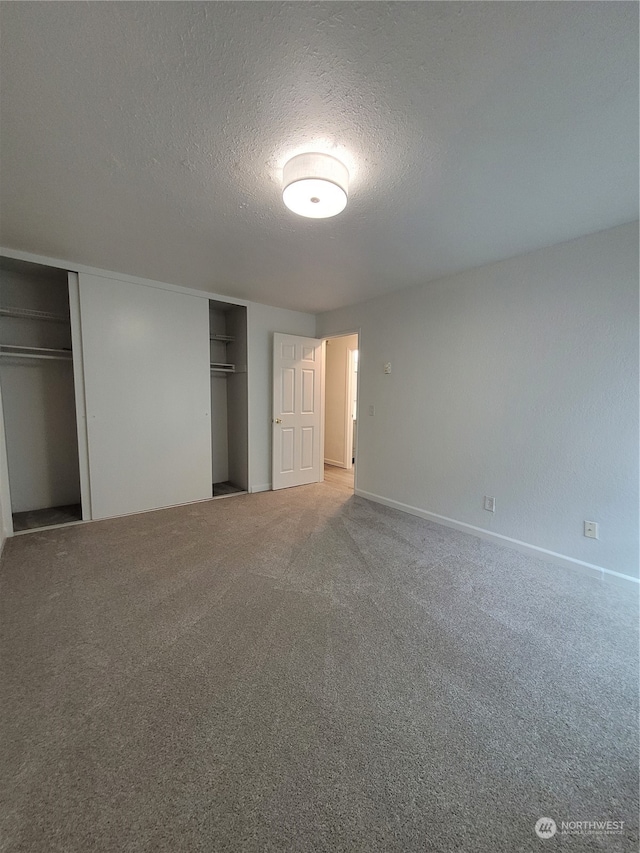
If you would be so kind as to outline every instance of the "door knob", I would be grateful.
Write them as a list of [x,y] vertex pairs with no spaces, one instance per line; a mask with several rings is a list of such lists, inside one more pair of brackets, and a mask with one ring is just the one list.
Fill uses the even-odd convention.
[[281,424],[282,422],[282,420],[280,418],[276,418],[274,422],[276,423],[274,424]]

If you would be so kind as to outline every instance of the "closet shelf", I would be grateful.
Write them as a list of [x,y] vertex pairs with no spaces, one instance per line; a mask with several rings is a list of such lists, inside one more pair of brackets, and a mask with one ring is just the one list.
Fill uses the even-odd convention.
[[0,344],[0,356],[15,358],[25,358],[69,361],[72,357],[72,353],[70,349],[65,349],[49,348]]
[[235,337],[219,334],[210,335],[210,340],[213,341],[228,343],[235,341]]
[[33,309],[4,306],[0,306],[0,316],[12,317],[16,318],[25,319],[41,320],[57,322],[69,322],[68,316]]
[[229,373],[235,373],[235,365],[227,363],[210,363],[210,369],[212,372]]

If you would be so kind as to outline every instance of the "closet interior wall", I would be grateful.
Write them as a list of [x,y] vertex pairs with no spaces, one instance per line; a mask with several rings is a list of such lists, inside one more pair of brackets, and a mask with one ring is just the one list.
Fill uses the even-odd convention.
[[230,360],[234,365],[234,372],[227,377],[228,437],[228,458],[229,480],[244,491],[248,490],[248,395],[247,372],[247,312],[245,307],[235,306],[228,311],[226,316],[228,333],[234,339],[227,345],[227,353]]
[[248,490],[248,425],[247,384],[247,327],[246,308],[211,300],[209,309],[210,327],[212,483],[214,497],[235,491],[239,492]]
[[25,522],[27,528],[56,522],[81,519],[80,483],[69,305],[68,275],[66,271],[10,259],[2,258],[0,262],[0,386],[2,395],[11,504],[15,530],[20,528],[15,515],[64,508],[65,516],[41,514]]
[[212,484],[223,483],[229,481],[228,458],[227,405],[227,374],[222,368],[216,369],[214,365],[227,363],[227,345],[223,339],[227,335],[225,313],[221,308],[216,308],[214,303],[210,303],[209,316],[210,320],[211,380],[211,435],[212,457]]

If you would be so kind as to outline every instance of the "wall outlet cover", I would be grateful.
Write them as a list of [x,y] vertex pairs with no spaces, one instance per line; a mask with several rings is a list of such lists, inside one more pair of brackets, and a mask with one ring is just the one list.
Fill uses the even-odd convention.
[[588,521],[584,520],[584,536],[588,538],[599,539],[598,523],[592,521]]
[[484,509],[489,512],[495,512],[495,498],[488,496],[484,496]]

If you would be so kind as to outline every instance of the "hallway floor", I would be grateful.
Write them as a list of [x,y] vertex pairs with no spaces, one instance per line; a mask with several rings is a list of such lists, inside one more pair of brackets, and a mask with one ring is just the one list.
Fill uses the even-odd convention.
[[341,485],[352,490],[354,489],[354,484],[355,466],[349,470],[332,465],[324,464],[324,473],[325,481],[337,485]]

